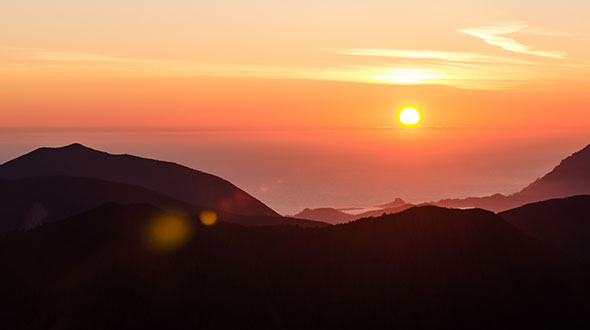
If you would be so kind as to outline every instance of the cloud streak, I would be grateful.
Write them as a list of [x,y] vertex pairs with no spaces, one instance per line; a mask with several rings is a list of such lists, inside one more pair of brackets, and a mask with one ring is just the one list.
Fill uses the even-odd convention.
[[417,59],[430,60],[437,60],[453,62],[480,63],[502,63],[525,64],[535,64],[531,62],[518,59],[496,56],[485,55],[473,52],[444,51],[424,50],[385,49],[374,48],[372,49],[362,48],[364,49],[348,49],[340,51],[340,54],[346,55],[361,56],[384,57]]
[[453,79],[441,70],[422,68],[395,68],[393,69],[380,70],[381,72],[372,75],[368,75],[368,78],[388,82],[402,84],[428,84],[439,83],[443,80],[448,79]]
[[167,59],[115,56],[102,54],[71,51],[59,51],[48,49],[43,49],[8,47],[0,47],[0,61],[5,62],[0,67],[0,72],[24,73],[74,77],[109,77],[113,76],[122,77],[196,77],[201,76],[224,77],[290,78],[306,77],[312,73],[302,68],[297,70],[277,65],[256,65],[225,63],[216,63],[177,59]]
[[52,51],[40,50],[42,51],[31,52],[29,55],[32,59],[48,61],[61,61],[66,62],[70,61],[75,62],[108,62],[112,63],[117,62],[131,62],[133,59],[128,58],[88,53],[77,52],[57,51]]
[[482,39],[485,43],[496,46],[508,51],[548,58],[566,58],[567,53],[555,51],[546,51],[532,50],[530,46],[524,45],[513,39],[502,36],[504,35],[518,32],[529,26],[521,23],[498,23],[492,25],[462,29],[458,29],[459,32]]
[[562,31],[550,29],[534,27],[535,28],[528,26],[527,27],[521,30],[520,32],[528,34],[541,36],[558,37],[571,37],[571,34]]
[[[572,62],[560,63],[544,61],[540,58],[525,59],[512,55],[500,56],[468,51],[444,51],[420,49],[352,48],[336,50],[336,55],[344,55],[327,62],[259,64],[251,63],[208,62],[186,59],[135,57],[71,50],[7,47],[0,46],[0,71],[6,79],[13,77],[23,78],[54,77],[91,79],[108,77],[135,78],[200,78],[204,77],[274,79],[302,79],[368,83],[377,84],[433,84],[472,89],[502,89],[532,81],[558,79],[568,73],[580,75],[582,71],[589,72],[587,66]],[[487,42],[511,49],[515,52],[525,52],[544,57],[556,58],[566,54],[535,51],[508,38],[503,35],[520,31],[527,25],[521,24],[498,24],[479,28],[463,29],[462,33],[485,36]],[[550,64],[551,70],[546,69]]]

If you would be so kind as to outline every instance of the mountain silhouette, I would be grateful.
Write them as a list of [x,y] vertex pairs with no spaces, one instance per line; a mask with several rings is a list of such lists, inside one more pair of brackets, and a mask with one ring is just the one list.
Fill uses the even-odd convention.
[[325,224],[309,221],[270,216],[251,216],[237,215],[183,202],[142,187],[90,178],[78,177],[33,177],[15,180],[8,180],[0,179],[0,213],[2,217],[0,224],[0,231],[21,230],[27,230],[43,224],[78,214],[97,207],[107,202],[130,203],[148,203],[163,209],[189,215],[195,215],[207,210],[216,211],[220,221],[230,222],[245,225],[267,225],[290,224],[304,226],[320,226]]
[[556,198],[560,198],[584,194],[590,194],[590,144],[583,149],[562,160],[560,164],[547,174],[530,184],[519,192],[509,195],[496,194],[491,196],[479,197],[473,197],[461,199],[443,199],[433,204],[445,207],[463,208],[476,207],[498,212],[504,211],[513,208],[529,203]]
[[406,205],[409,204],[402,199],[398,197],[399,198],[396,198],[391,202],[376,206],[383,209],[388,208],[392,208],[401,207]]
[[582,195],[560,199],[554,199],[525,205],[518,208],[498,213],[501,217],[525,233],[548,243],[586,262],[590,262],[590,196],[586,195]]
[[206,226],[191,217],[186,224],[188,238],[172,249],[160,250],[145,235],[153,219],[179,216],[146,204],[121,205],[109,203],[77,216],[51,223],[29,231],[0,234],[0,324],[3,329],[140,329],[279,328],[283,329],[368,328],[436,329],[573,328],[588,321],[586,272],[578,263],[524,235],[493,213],[482,210],[452,210],[429,206],[413,208],[397,214],[359,220],[348,224],[318,228],[302,228],[290,226],[246,227],[225,223]]
[[152,190],[190,204],[241,215],[252,215],[279,216],[276,212],[234,185],[216,176],[195,170],[178,164],[126,155],[114,155],[91,149],[80,144],[74,144],[63,147],[57,148],[41,148],[12,160],[0,166],[0,178],[7,179],[18,179],[39,176],[63,176],[96,178],[108,181],[117,182],[139,186]]
[[3,202],[0,206],[0,212],[3,216],[0,226],[0,231],[19,230],[27,230],[49,222],[72,216],[97,207],[107,202],[132,203],[150,203],[164,209],[190,214],[198,214],[198,208],[191,205],[141,187],[89,178],[75,177],[33,177],[16,180],[0,180],[0,197]]
[[531,202],[523,197],[515,195],[516,194],[507,196],[502,194],[494,194],[494,195],[482,197],[471,197],[459,199],[443,199],[433,203],[434,204],[442,207],[459,208],[480,208],[496,212],[500,212],[506,210]]
[[543,200],[555,198],[559,198],[585,194],[590,194],[590,144],[588,146],[561,161],[561,163],[550,172],[523,189],[517,195],[528,199]]
[[[293,216],[293,218],[303,219],[326,222],[332,224],[339,224],[369,217],[377,217],[386,214],[393,214],[401,212],[415,206],[414,204],[402,204],[402,205],[363,212],[359,214],[351,214],[332,208],[319,208],[313,209],[307,208]],[[394,203],[384,204],[385,205],[393,204]]]
[[328,223],[334,224],[345,223],[356,219],[358,218],[354,215],[343,212],[334,208],[316,208],[314,209],[306,208],[292,217],[296,218],[318,221],[324,221]]

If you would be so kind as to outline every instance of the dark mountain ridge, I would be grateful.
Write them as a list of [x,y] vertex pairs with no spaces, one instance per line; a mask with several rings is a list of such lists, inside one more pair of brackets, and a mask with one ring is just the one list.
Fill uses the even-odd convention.
[[345,223],[360,218],[348,213],[338,210],[334,208],[316,208],[314,209],[306,208],[298,213],[292,216],[295,218],[312,220],[317,219],[324,219],[319,221],[324,221],[333,224]]
[[575,153],[563,160],[550,172],[529,185],[516,194],[518,196],[545,200],[553,198],[558,198],[567,197],[575,195],[590,194],[590,144],[583,149]]
[[27,230],[51,222],[78,214],[97,207],[108,202],[131,203],[148,203],[166,210],[189,214],[197,214],[201,208],[189,204],[141,187],[91,178],[77,177],[32,177],[15,180],[0,179],[0,198],[2,202],[0,206],[0,212],[3,216],[0,225],[0,231],[21,230]]
[[513,209],[499,213],[501,217],[523,232],[529,235],[552,245],[585,262],[590,263],[590,197],[588,194],[560,199],[555,199],[529,204]]
[[0,231],[21,230],[27,230],[46,223],[72,216],[97,207],[107,202],[128,203],[147,203],[166,210],[189,215],[197,215],[203,211],[215,211],[220,221],[236,223],[244,225],[272,225],[289,224],[305,226],[320,226],[328,224],[318,222],[271,216],[247,216],[233,214],[183,202],[162,194],[137,186],[83,177],[33,177],[15,180],[0,179],[0,213],[2,217],[0,224]]
[[190,221],[190,238],[173,250],[154,250],[145,238],[145,229],[155,217],[175,215],[152,206],[108,204],[78,216],[44,225],[31,231],[0,234],[0,308],[0,327],[7,329],[107,329],[279,328],[283,329],[368,328],[438,329],[573,328],[587,321],[587,283],[584,270],[575,262],[522,234],[495,214],[482,210],[455,210],[432,207],[416,207],[394,215],[359,220],[348,224],[319,228],[301,228],[292,226],[246,227],[226,223],[204,226],[196,219]]
[[149,159],[128,155],[115,155],[91,149],[79,144],[73,144],[64,147],[56,148],[41,148],[7,162],[0,166],[0,178],[9,179],[17,179],[40,176],[57,176],[86,177],[127,184],[143,187],[171,197],[183,202],[235,214],[250,215],[279,216],[278,214],[258,200],[232,184],[216,176],[199,171],[174,163]]

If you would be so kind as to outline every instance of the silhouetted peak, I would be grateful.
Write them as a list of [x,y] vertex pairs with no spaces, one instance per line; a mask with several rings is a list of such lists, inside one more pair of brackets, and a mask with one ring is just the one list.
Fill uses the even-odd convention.
[[90,148],[79,143],[73,143],[68,145],[59,147],[41,147],[31,152],[30,154],[33,154],[41,152],[43,153],[62,152],[70,152],[74,153],[87,152],[94,152],[99,153],[100,151]]
[[584,148],[572,154],[563,160],[550,172],[541,178],[538,179],[520,192],[522,194],[534,195],[540,193],[544,194],[544,199],[569,196],[590,193],[588,189],[588,182],[590,182],[590,173],[587,168],[590,168],[590,144]]
[[325,222],[333,224],[348,222],[357,218],[356,216],[346,213],[336,209],[327,207],[321,208],[306,208],[301,211],[293,216],[294,218]]
[[379,205],[376,207],[384,208],[399,207],[404,205],[408,203],[402,199],[398,197],[391,202],[385,204]]
[[59,148],[60,149],[73,149],[80,150],[78,149],[89,150],[94,150],[90,148],[83,145],[79,143],[72,143],[72,144]]
[[566,164],[566,163],[574,161],[579,161],[588,159],[585,157],[590,157],[590,143],[589,145],[582,149],[572,154],[566,158],[561,161],[560,165]]

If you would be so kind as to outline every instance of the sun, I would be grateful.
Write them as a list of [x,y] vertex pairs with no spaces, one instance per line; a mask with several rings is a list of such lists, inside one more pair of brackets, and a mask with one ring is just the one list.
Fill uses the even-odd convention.
[[418,124],[420,122],[421,118],[421,114],[419,110],[414,107],[405,107],[400,111],[399,116],[399,120],[403,125],[408,126],[414,126]]

